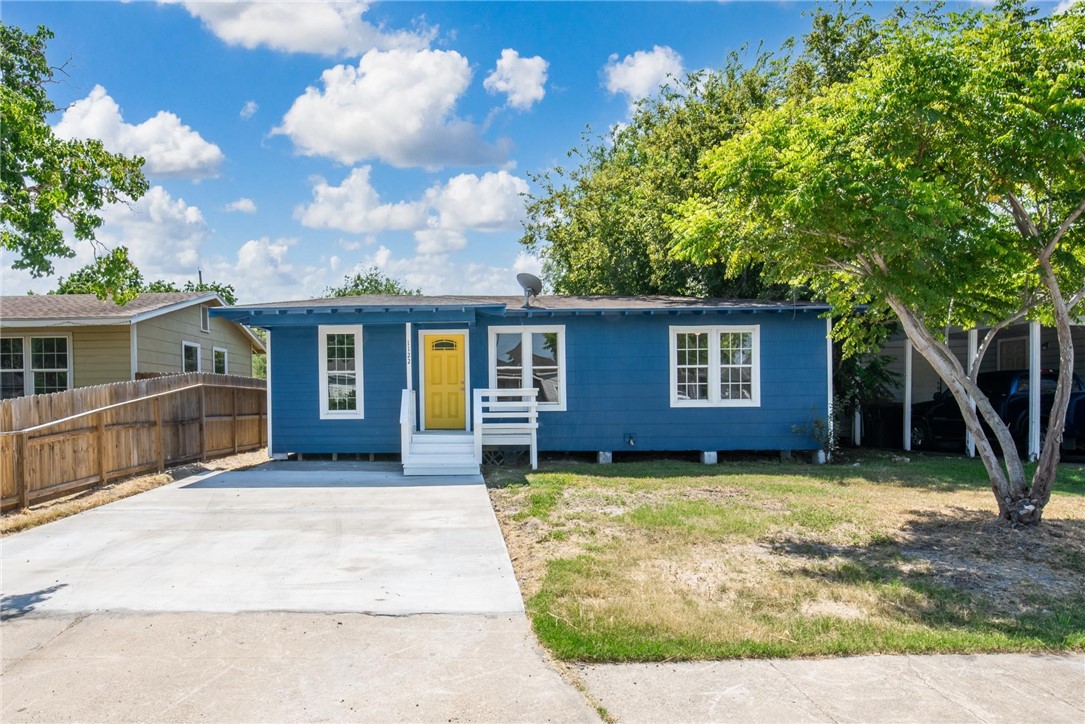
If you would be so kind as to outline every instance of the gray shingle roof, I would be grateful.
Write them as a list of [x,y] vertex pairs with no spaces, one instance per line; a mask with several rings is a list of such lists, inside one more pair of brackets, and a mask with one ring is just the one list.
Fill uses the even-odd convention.
[[[87,319],[111,319],[122,320],[169,306],[199,299],[213,298],[213,294],[208,292],[180,292],[176,293],[145,293],[121,307],[110,300],[100,300],[92,294],[68,295],[29,295],[0,297],[0,321],[68,320]],[[218,304],[216,299],[212,304]]]
[[[806,308],[825,309],[828,305],[812,302],[791,302],[662,296],[544,296],[531,299],[531,307],[535,309],[574,310],[655,309],[755,309]],[[244,305],[236,305],[241,309],[287,309],[333,307],[432,307],[494,306],[503,305],[511,309],[523,306],[523,296],[455,296],[397,295],[364,295],[360,296],[287,301]]]

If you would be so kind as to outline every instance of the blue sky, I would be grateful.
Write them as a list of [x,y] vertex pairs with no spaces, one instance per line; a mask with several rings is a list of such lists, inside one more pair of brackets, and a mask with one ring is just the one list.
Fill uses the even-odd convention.
[[[655,91],[668,74],[721,65],[728,53],[745,45],[772,49],[807,29],[809,3],[759,2],[694,3],[359,2],[24,2],[7,0],[2,21],[29,29],[43,23],[57,34],[49,48],[52,65],[67,63],[68,76],[51,89],[61,113],[51,120],[59,136],[101,138],[111,150],[144,155],[152,190],[136,204],[107,209],[99,239],[107,245],[126,244],[146,278],[184,282],[203,270],[204,278],[234,284],[242,303],[313,297],[360,266],[374,265],[428,294],[518,292],[514,274],[540,268],[518,245],[525,193],[536,190],[528,177],[561,162],[587,126],[602,132],[627,118],[631,101]],[[55,279],[32,279],[5,259],[0,274],[4,295],[52,289]],[[89,245],[81,244],[76,258],[57,263],[61,276],[92,259]]]

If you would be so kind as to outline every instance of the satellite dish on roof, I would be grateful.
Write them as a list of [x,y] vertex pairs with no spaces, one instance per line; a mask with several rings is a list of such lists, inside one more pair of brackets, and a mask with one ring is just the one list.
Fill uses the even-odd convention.
[[537,297],[542,291],[542,283],[540,279],[534,275],[525,272],[517,274],[517,281],[524,290],[525,302],[522,308],[530,308],[530,297]]

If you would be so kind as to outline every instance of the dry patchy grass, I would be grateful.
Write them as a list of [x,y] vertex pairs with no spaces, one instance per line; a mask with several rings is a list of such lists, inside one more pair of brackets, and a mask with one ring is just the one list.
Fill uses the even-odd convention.
[[63,518],[180,480],[198,474],[211,471],[245,469],[268,461],[266,449],[223,457],[205,462],[177,466],[160,473],[131,477],[38,504],[26,509],[4,513],[0,518],[0,535],[7,535]]
[[897,459],[875,456],[861,459],[859,465],[810,466],[746,462],[707,467],[680,462],[606,466],[574,466],[528,474],[524,485],[505,479],[490,490],[539,638],[561,657],[585,660],[642,660],[886,652],[1036,650],[1085,647],[1085,469],[1069,467],[1040,528],[1018,531],[994,520],[993,500],[976,462],[940,458]]

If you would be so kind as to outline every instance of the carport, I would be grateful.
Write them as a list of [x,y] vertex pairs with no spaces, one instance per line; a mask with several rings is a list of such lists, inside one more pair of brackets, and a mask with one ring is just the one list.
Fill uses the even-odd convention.
[[[1008,326],[995,336],[983,358],[980,371],[1028,369],[1030,374],[1029,395],[1028,459],[1036,460],[1040,447],[1040,375],[1042,370],[1057,368],[1060,362],[1056,329],[1041,326],[1037,321]],[[900,332],[883,347],[881,354],[893,358],[889,368],[898,374],[900,381],[894,400],[902,405],[902,449],[912,451],[912,404],[932,398],[943,386],[941,380],[927,361],[915,353],[908,338]],[[946,331],[950,349],[965,368],[971,367],[987,328],[967,329],[951,328]],[[1079,320],[1071,329],[1075,352],[1075,373],[1085,377],[1085,322]],[[974,442],[969,435],[964,451],[970,458],[975,456]],[[855,434],[853,440],[858,445],[861,441],[861,434]]]

